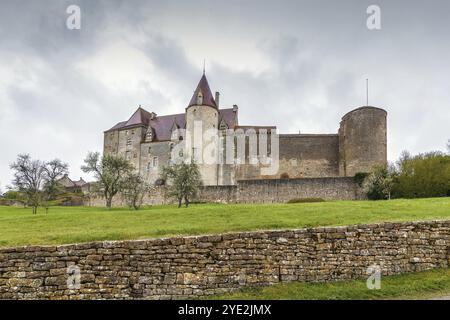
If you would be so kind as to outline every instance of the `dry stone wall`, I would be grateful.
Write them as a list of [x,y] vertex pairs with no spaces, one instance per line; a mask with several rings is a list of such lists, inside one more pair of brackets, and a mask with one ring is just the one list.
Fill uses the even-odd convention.
[[218,235],[132,241],[100,242],[55,246],[34,246],[0,249],[0,299],[179,299],[192,298],[231,291],[241,287],[268,285],[288,281],[329,281],[367,278],[367,268],[375,265],[381,268],[382,276],[429,269],[449,267],[450,220],[444,221],[389,223],[343,227],[234,233]]

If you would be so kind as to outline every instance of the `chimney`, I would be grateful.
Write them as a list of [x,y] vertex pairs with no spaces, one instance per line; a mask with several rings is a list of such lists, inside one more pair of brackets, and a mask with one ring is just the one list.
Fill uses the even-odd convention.
[[153,112],[151,112],[150,115],[150,119],[153,120],[157,117],[157,114]]
[[238,110],[238,106],[237,105],[233,105],[233,112],[237,112]]
[[215,92],[215,102],[217,107],[219,108],[219,104],[220,94],[219,92]]

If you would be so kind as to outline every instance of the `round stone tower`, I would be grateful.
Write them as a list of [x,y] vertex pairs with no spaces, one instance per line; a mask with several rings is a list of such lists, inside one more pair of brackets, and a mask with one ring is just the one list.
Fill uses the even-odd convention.
[[216,103],[212,94],[207,80],[204,73],[186,110],[186,156],[194,160],[198,164],[204,185],[218,185],[218,164],[217,160],[218,144],[218,138],[217,133],[219,113]]
[[340,124],[339,135],[340,171],[340,176],[353,176],[359,172],[370,172],[373,167],[379,165],[386,165],[387,161],[387,113],[384,109],[368,106],[364,106],[351,111],[344,115]]

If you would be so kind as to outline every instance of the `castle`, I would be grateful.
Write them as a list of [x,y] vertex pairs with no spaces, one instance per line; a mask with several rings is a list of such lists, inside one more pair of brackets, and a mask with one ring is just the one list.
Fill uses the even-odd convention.
[[[365,106],[352,110],[343,116],[337,134],[278,134],[275,126],[240,125],[238,119],[239,108],[235,105],[230,108],[221,108],[218,91],[213,95],[204,73],[184,113],[160,116],[139,107],[128,120],[120,122],[110,129],[104,132],[104,154],[112,153],[122,155],[127,158],[148,182],[158,184],[162,167],[174,162],[174,158],[193,159],[198,163],[204,186],[228,186],[237,185],[239,181],[266,179],[289,179],[335,177],[351,177],[360,172],[368,172],[376,165],[383,165],[387,163],[387,131],[386,124],[387,112],[380,108]],[[208,161],[208,157],[215,161]]]

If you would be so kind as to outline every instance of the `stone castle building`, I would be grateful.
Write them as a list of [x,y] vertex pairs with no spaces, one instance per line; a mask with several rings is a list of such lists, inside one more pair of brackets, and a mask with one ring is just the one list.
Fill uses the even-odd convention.
[[[178,156],[183,159],[195,159],[199,166],[205,186],[219,186],[234,185],[243,180],[270,179],[286,179],[335,177],[351,177],[360,172],[369,172],[373,166],[387,164],[387,129],[386,124],[387,112],[379,108],[366,106],[355,109],[343,116],[338,133],[334,134],[278,134],[275,126],[241,125],[238,120],[239,108],[235,105],[230,108],[222,108],[219,104],[219,93],[212,94],[204,73],[184,113],[160,116],[139,107],[128,120],[120,122],[110,129],[104,132],[104,154],[112,153],[122,155],[131,161],[137,171],[151,183],[158,182],[161,168],[169,164]],[[213,163],[197,161],[207,154],[220,160]],[[204,133],[209,130],[214,134],[198,143],[199,132]],[[268,170],[276,157],[278,161],[275,170]],[[240,149],[245,146],[242,158],[236,157]],[[228,161],[227,150],[233,155],[232,161]],[[251,147],[256,146],[256,162]],[[266,147],[262,148],[261,142],[267,141]],[[268,162],[263,162],[269,158],[273,159]],[[243,145],[237,141],[244,141]]]

